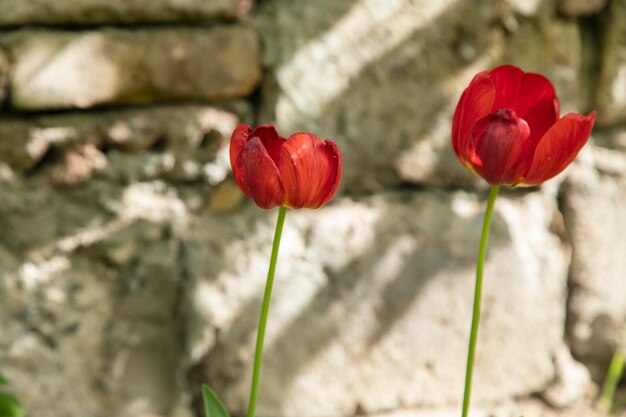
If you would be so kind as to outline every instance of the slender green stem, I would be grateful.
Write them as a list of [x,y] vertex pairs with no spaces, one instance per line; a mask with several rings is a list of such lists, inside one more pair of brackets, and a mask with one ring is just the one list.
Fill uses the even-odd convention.
[[464,393],[462,413],[462,417],[467,417],[470,401],[472,377],[480,315],[483,274],[485,260],[492,216],[494,211],[495,201],[499,191],[500,186],[492,186],[490,190],[486,211],[484,219],[480,244],[477,260],[476,277],[473,311],[471,329],[469,342]]
[[600,406],[604,412],[609,413],[611,410],[613,405],[613,401],[617,386],[626,368],[626,331],[625,333],[622,342],[617,348],[613,356],[608,369],[607,375],[604,382],[601,395]]
[[258,327],[251,388],[248,412],[247,417],[254,417],[259,388],[259,384],[265,332],[275,272],[281,237],[287,209],[286,207],[280,207],[275,232],[267,279]]

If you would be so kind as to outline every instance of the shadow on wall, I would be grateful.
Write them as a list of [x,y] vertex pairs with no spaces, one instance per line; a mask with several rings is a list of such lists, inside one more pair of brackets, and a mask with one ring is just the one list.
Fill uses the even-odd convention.
[[[252,205],[228,216],[196,214],[174,189],[196,197],[204,192],[201,176],[172,178],[158,170],[155,178],[132,173],[122,179],[103,176],[63,195],[63,200],[33,192],[31,210],[16,217],[8,203],[0,209],[13,223],[2,227],[7,247],[17,258],[27,252],[53,271],[48,282],[45,273],[37,291],[43,300],[52,295],[53,317],[66,317],[53,298],[69,288],[78,300],[72,315],[89,321],[101,313],[103,320],[87,323],[76,342],[58,343],[66,357],[79,358],[70,364],[53,363],[86,392],[84,398],[102,398],[108,409],[124,370],[155,366],[148,378],[176,381],[189,363],[201,363],[188,375],[188,390],[197,394],[201,382],[209,382],[240,414],[254,341],[274,217],[274,212],[262,213]],[[474,183],[457,161],[449,145],[450,116],[458,95],[474,73],[506,57],[507,30],[503,28],[500,2],[466,0],[424,1],[392,0],[381,4],[372,0],[263,1],[259,19],[270,76],[263,89],[262,121],[276,120],[281,130],[309,130],[338,141],[345,155],[344,189],[351,191],[373,190],[409,182],[430,186],[461,186]],[[400,333],[420,300],[440,294],[431,292],[434,281],[441,291],[457,285],[459,273],[472,267],[474,260],[473,242],[477,241],[480,214],[458,215],[445,194],[430,193],[414,198],[399,191],[353,204],[288,215],[265,359],[265,378],[276,382],[262,387],[261,407],[288,412],[287,393],[301,390],[297,376],[308,373],[313,386],[326,386],[319,376],[352,371],[342,368],[310,369],[320,355],[334,355],[333,364],[369,357],[373,372],[338,379],[335,395],[341,396],[366,376],[373,388],[394,376],[374,374],[378,364],[390,359],[400,362],[417,350],[426,352],[449,344],[447,337],[454,331],[448,305],[427,313],[434,327],[425,327],[432,339],[410,330],[410,347],[397,351],[398,358],[380,357],[377,348]],[[255,37],[240,33],[241,46],[225,59],[205,60],[211,45],[221,47],[220,37],[189,31],[162,33],[161,47],[189,39],[190,49],[172,47],[165,55],[145,37],[147,59],[156,68],[172,60],[176,62],[163,77],[156,73],[145,74],[134,49],[125,49],[124,31],[112,30],[68,42],[62,33],[47,50],[31,32],[15,38],[30,44],[21,60],[24,89],[18,96],[27,109],[60,105],[74,107],[178,98],[212,99],[223,94],[249,94],[261,74],[256,62],[235,75],[228,90],[220,90],[224,80],[216,77],[206,85],[193,84],[190,72],[214,68],[239,68],[238,53],[255,49]],[[171,385],[141,392],[143,376],[132,373],[119,386],[129,386],[126,412],[138,413],[155,399],[159,413],[172,414]],[[60,70],[72,85],[61,94],[54,90],[28,105],[28,88],[47,88]],[[491,251],[505,248],[511,240],[502,218],[496,216]],[[443,379],[435,357],[424,356],[416,366]],[[78,67],[93,53],[102,54],[93,63],[102,67],[90,77]],[[161,142],[160,135],[149,136],[145,144],[126,144],[144,153]],[[75,415],[97,414],[103,404],[76,405]],[[199,357],[194,356],[193,325],[204,339]],[[205,311],[182,300],[205,302],[211,322],[198,319]],[[95,364],[84,364],[85,351],[107,358]],[[128,59],[134,70],[123,74],[116,65],[118,59]],[[408,399],[386,397],[374,406],[395,405]],[[12,271],[16,282],[28,267],[18,262]],[[13,300],[15,307],[32,308],[26,290],[23,300]],[[112,381],[102,382],[102,369],[113,374]],[[42,391],[57,381],[41,378]],[[127,167],[129,160],[118,154],[118,165]],[[56,278],[77,265],[71,277]],[[98,288],[82,298],[81,288]],[[533,62],[535,71],[551,60]],[[34,189],[47,190],[47,185],[32,182]],[[168,355],[176,357],[159,365],[159,358]],[[184,151],[197,157],[197,147]],[[190,222],[181,226],[181,213]],[[439,297],[457,305],[455,298]],[[413,372],[397,367],[388,371]],[[42,275],[28,275],[37,281]]]
[[[448,138],[448,121],[441,119],[442,110],[446,117],[459,85],[451,85],[450,70],[467,64],[457,49],[464,48],[466,54],[489,53],[490,33],[462,22],[460,17],[471,8],[471,2],[452,1],[411,3],[406,1],[392,1],[384,11],[372,1],[350,2],[352,7],[326,32],[311,40],[304,40],[297,50],[283,50],[284,41],[267,36],[266,49],[280,48],[282,55],[277,59],[275,75],[278,91],[266,109],[275,109],[275,115],[269,110],[265,117],[275,117],[279,126],[289,130],[311,130],[336,139],[344,150],[346,165],[344,184],[347,189],[373,189],[400,182],[393,162],[411,145],[433,135]],[[430,165],[433,171],[442,151],[447,151],[448,141],[434,143],[431,137],[428,150],[430,158],[422,158],[421,163]],[[462,171],[451,165],[447,170],[468,181]],[[483,57],[471,56],[479,61],[478,67],[485,65]],[[377,172],[376,176],[365,176],[362,172]]]
[[[2,362],[6,371],[13,375],[27,409],[59,411],[49,407],[49,398],[56,398],[71,415],[100,415],[102,406],[116,414],[153,412],[169,414],[181,398],[176,379],[182,360],[182,346],[178,313],[182,276],[178,243],[171,235],[173,230],[182,226],[188,213],[183,203],[170,188],[159,182],[133,184],[125,188],[113,183],[93,180],[82,187],[59,193],[40,183],[32,191],[33,181],[14,190],[6,183],[2,190],[4,204],[0,210],[0,218],[10,223],[2,239],[3,279],[0,292],[12,295],[3,304],[2,313],[11,317],[3,331]],[[11,240],[12,233],[27,241]],[[28,232],[38,237],[29,243]],[[10,208],[14,204],[20,212],[16,213]],[[22,211],[26,205],[33,211]]]
[[[474,74],[506,60],[532,71],[541,71],[554,80],[560,93],[573,101],[571,70],[577,71],[579,40],[574,24],[518,20],[506,3],[493,1],[450,0],[434,2],[399,0],[386,2],[384,7],[374,0],[342,1],[342,15],[337,5],[326,10],[318,5],[295,6],[286,1],[276,0],[264,3],[260,15],[266,58],[270,63],[270,81],[266,82],[261,120],[275,120],[283,131],[306,130],[335,139],[346,154],[344,188],[353,191],[371,190],[404,182],[441,186],[472,186],[477,183],[459,166],[449,145],[450,121],[456,100]],[[542,48],[528,47],[531,42],[543,44]],[[569,43],[567,52],[560,44]]]
[[[259,409],[265,415],[274,415],[279,409],[285,415],[292,415],[290,395],[301,390],[303,381],[324,390],[324,395],[339,395],[356,390],[344,384],[353,384],[365,376],[364,369],[371,368],[371,387],[383,382],[391,375],[377,375],[381,352],[388,352],[389,346],[400,342],[411,346],[399,346],[396,353],[402,358],[390,359],[388,372],[399,372],[397,380],[410,380],[401,373],[425,366],[443,372],[437,363],[440,358],[430,357],[437,346],[444,346],[451,332],[457,332],[454,313],[459,310],[441,305],[434,311],[423,311],[424,321],[433,320],[432,325],[406,322],[417,315],[416,310],[433,307],[450,301],[453,295],[442,296],[441,289],[430,295],[424,293],[433,279],[446,282],[452,294],[457,292],[459,272],[471,269],[474,262],[474,247],[465,243],[478,239],[481,212],[475,211],[472,215],[460,216],[451,199],[435,193],[416,197],[403,193],[382,195],[378,200],[369,200],[326,208],[321,211],[289,213],[279,265],[266,346]],[[205,305],[213,316],[229,315],[222,328],[218,325],[214,346],[190,374],[190,387],[207,381],[230,406],[234,415],[243,415],[243,398],[247,389],[262,293],[271,234],[269,228],[258,229],[260,216],[264,225],[273,223],[273,212],[265,214],[253,205],[220,221],[214,233],[223,237],[233,230],[249,230],[247,240],[264,242],[251,251],[235,231],[235,239],[222,240],[227,252],[239,253],[239,265],[254,264],[221,271],[204,262],[205,278],[190,287],[190,297]],[[495,251],[511,243],[502,219],[496,214],[491,250]],[[197,285],[207,285],[225,297],[231,292],[241,299],[239,303],[223,304],[214,294],[202,300],[197,295]],[[404,370],[398,370],[398,362],[411,357],[411,351],[424,353]],[[318,386],[314,383],[318,378],[337,379]],[[356,411],[335,409],[335,414],[342,415]],[[315,369],[330,363],[336,364],[332,369]],[[329,411],[321,404],[313,414]],[[349,402],[330,400],[331,407]],[[247,228],[240,225],[243,215],[247,218]],[[399,337],[404,327],[411,334]],[[359,363],[350,371],[349,363]]]
[[[499,2],[454,0],[443,2],[395,1],[386,3],[383,11],[373,0],[303,3],[263,1],[259,19],[270,75],[264,86],[260,120],[275,120],[283,134],[304,129],[338,141],[345,158],[344,190],[369,191],[410,182],[431,186],[464,186],[476,184],[457,161],[449,144],[450,120],[456,101],[473,74],[506,59],[527,69],[554,75],[555,84],[568,86],[565,96],[573,100],[572,88],[553,66],[566,66],[576,61],[575,53],[560,55],[563,51],[547,41],[542,53],[508,52],[506,43],[523,44],[502,20],[514,14]],[[315,272],[316,291],[306,301],[304,309],[294,307],[288,320],[275,323],[278,334],[269,335],[264,364],[270,384],[262,386],[260,412],[270,415],[278,410],[290,413],[284,397],[298,382],[294,378],[309,370],[310,362],[340,339],[355,336],[353,361],[365,349],[383,343],[394,323],[400,320],[445,266],[446,271],[461,271],[473,264],[473,251],[467,259],[453,256],[442,241],[429,242],[418,226],[409,233],[390,212],[370,227],[376,242],[360,251],[349,265]],[[243,413],[243,385],[247,385],[248,359],[252,354],[262,286],[260,279],[252,276],[257,290],[238,305],[237,312],[217,334],[217,346],[206,355],[191,377],[193,386],[205,371],[209,382],[239,414]],[[576,35],[569,24],[549,29],[538,23],[519,21],[521,37],[533,33],[538,39]],[[390,268],[378,265],[387,252],[397,259]],[[471,229],[480,220],[468,219],[457,227]],[[264,279],[262,268],[238,273],[259,275]],[[294,262],[292,257],[282,253],[283,262]],[[328,375],[349,370],[325,369]],[[508,243],[494,240],[491,247]],[[359,322],[361,316],[369,320],[368,325]],[[446,218],[444,212],[432,216]]]

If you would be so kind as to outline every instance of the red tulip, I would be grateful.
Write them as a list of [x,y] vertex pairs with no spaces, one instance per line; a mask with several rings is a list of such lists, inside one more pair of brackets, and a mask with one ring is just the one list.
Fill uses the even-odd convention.
[[248,125],[240,124],[233,133],[230,144],[230,159],[234,177],[241,190],[261,207],[266,209],[278,206],[284,206],[292,208],[319,208],[328,202],[334,195],[338,187],[342,172],[342,157],[337,146],[330,140],[325,141],[310,133],[295,133],[287,139],[280,136],[272,124],[261,125],[253,129]]
[[524,72],[515,66],[505,65],[492,70],[478,73],[463,93],[455,110],[452,129],[452,142],[456,155],[468,170],[482,177],[492,185],[529,186],[538,185],[562,172],[573,160],[587,141],[595,121],[596,113],[592,112],[586,116],[570,113],[559,119],[559,101],[549,80],[539,74]]

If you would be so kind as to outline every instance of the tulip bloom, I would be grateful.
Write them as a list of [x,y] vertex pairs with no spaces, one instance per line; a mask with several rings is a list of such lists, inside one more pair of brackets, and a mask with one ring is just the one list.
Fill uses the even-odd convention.
[[539,74],[527,73],[512,65],[503,65],[492,70],[478,73],[463,93],[454,113],[452,132],[452,144],[458,158],[468,170],[482,177],[491,185],[526,186],[538,185],[562,172],[573,160],[587,141],[595,121],[595,111],[586,116],[570,113],[559,119],[559,102],[553,86],[548,79]]
[[328,202],[334,195],[338,187],[342,172],[342,157],[337,146],[330,140],[325,141],[310,133],[295,133],[287,139],[279,135],[273,125],[265,124],[252,129],[249,125],[241,124],[233,132],[230,144],[230,159],[234,177],[241,190],[259,206],[266,209],[278,206],[294,208],[319,208]]
[[[235,180],[242,191],[261,207],[268,209],[279,205],[278,214],[268,273],[259,320],[247,417],[254,417],[260,384],[260,375],[266,326],[281,237],[286,214],[288,208],[319,208],[328,202],[336,193],[342,173],[342,157],[337,146],[330,140],[325,141],[310,133],[295,133],[287,139],[280,136],[272,124],[261,125],[253,129],[248,125],[240,124],[233,133],[230,144],[230,160]],[[209,387],[203,386],[203,397],[206,416],[228,417],[228,413],[216,395]]]

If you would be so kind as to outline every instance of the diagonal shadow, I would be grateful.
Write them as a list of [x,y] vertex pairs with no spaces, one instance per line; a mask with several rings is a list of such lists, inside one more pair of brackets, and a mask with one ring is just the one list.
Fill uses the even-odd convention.
[[[437,118],[449,111],[455,88],[442,89],[441,85],[450,85],[449,74],[439,69],[454,67],[462,69],[481,59],[480,52],[493,47],[494,38],[484,30],[485,21],[494,16],[477,19],[465,19],[475,12],[476,2],[472,0],[459,0],[453,9],[445,10],[430,22],[412,33],[403,41],[355,73],[347,88],[325,106],[318,116],[313,115],[294,122],[293,130],[315,131],[325,137],[335,138],[344,151],[344,181],[349,192],[369,190],[400,183],[398,176],[389,161],[395,161],[404,149],[422,140],[436,128]],[[418,224],[407,225],[397,218],[410,218],[410,214],[389,209],[375,227],[376,243],[360,254],[351,264],[339,269],[326,268],[327,282],[266,348],[264,368],[276,385],[272,391],[262,386],[262,403],[279,408],[283,407],[284,393],[294,382],[294,378],[325,348],[341,336],[345,325],[343,314],[349,315],[375,305],[378,321],[368,330],[367,343],[373,347],[382,340],[444,267],[446,271],[463,270],[473,264],[474,254],[461,258],[433,231]],[[255,336],[260,297],[252,297],[241,309],[231,328],[219,334],[217,346],[202,361],[206,379],[227,402],[236,400],[228,396],[241,385],[241,375],[248,371],[247,355],[230,347],[251,345]],[[395,271],[380,270],[379,258],[397,243],[397,236],[413,236],[421,243],[405,250]],[[270,81],[264,95],[265,105],[262,111],[265,120],[281,116],[266,110],[275,108],[277,96],[272,94]],[[281,50],[281,57],[269,57],[277,65],[288,61],[303,43],[304,39],[294,39],[290,49]],[[478,237],[480,219],[470,218],[460,224],[458,228],[469,229]],[[431,44],[452,44],[450,51],[432,51]],[[265,1],[263,7],[280,7],[280,1]],[[324,31],[305,31],[311,40]],[[459,167],[454,175],[463,179],[467,174]],[[270,43],[278,31],[275,27],[265,41]],[[491,248],[504,244],[506,240],[492,240]],[[442,219],[453,214],[449,213],[436,213]],[[366,287],[378,288],[373,292],[367,293]],[[336,3],[355,5],[357,1]],[[494,229],[502,221],[495,218]],[[243,414],[243,410],[235,410],[235,414]],[[332,23],[325,26],[330,31]]]
[[[264,119],[274,119],[289,130],[316,131],[320,136],[334,138],[344,152],[344,188],[348,191],[358,192],[375,190],[402,182],[393,164],[410,146],[424,141],[433,134],[448,137],[449,131],[433,133],[441,116],[452,113],[451,105],[460,91],[460,82],[465,83],[469,73],[461,76],[467,68],[476,65],[481,69],[491,64],[491,56],[500,44],[500,39],[483,29],[486,23],[496,19],[496,13],[476,19],[467,19],[466,16],[476,14],[477,1],[457,0],[426,24],[419,26],[401,42],[351,74],[350,79],[339,82],[341,90],[317,112],[292,113],[284,110],[280,100],[291,100],[290,94],[295,94],[294,100],[298,99],[299,92],[279,93],[273,96],[270,87],[262,111]],[[456,163],[442,172],[447,179],[452,173],[455,179],[461,178],[468,182],[469,175]],[[444,146],[432,150],[432,164],[439,158],[438,152],[447,151],[447,139]],[[316,89],[323,90],[332,88],[321,78]],[[278,62],[277,72],[282,71],[281,65],[289,59],[284,58]],[[317,66],[313,65],[307,71],[315,74]],[[393,27],[395,21],[391,20],[382,24]],[[433,44],[450,46],[445,48],[432,48]],[[364,167],[369,171],[377,175],[364,175]],[[353,50],[346,50],[345,54],[358,54]],[[305,96],[314,94],[307,91],[300,93]],[[363,2],[354,1],[355,8]],[[449,186],[449,182],[441,181],[443,186]]]
[[[373,310],[376,318],[371,327],[356,330],[367,333],[363,341],[355,341],[355,350],[368,349],[384,339],[397,321],[403,318],[430,281],[443,270],[453,275],[456,270],[466,270],[474,264],[474,246],[479,234],[480,215],[458,220],[452,226],[447,222],[455,216],[450,206],[444,207],[447,196],[430,193],[418,199],[434,198],[437,202],[436,218],[432,207],[411,216],[411,208],[416,205],[411,193],[386,194],[380,219],[373,225],[375,242],[363,251],[349,264],[337,269],[325,267],[326,280],[313,297],[266,346],[263,369],[266,380],[271,381],[273,386],[261,385],[260,407],[281,408],[285,399],[284,394],[308,365],[313,362],[324,349],[355,330],[351,328],[360,314]],[[244,306],[228,331],[219,335],[217,346],[203,360],[207,381],[230,402],[229,392],[242,385],[241,375],[248,375],[250,355],[232,347],[253,345],[261,297],[253,297]],[[462,244],[472,249],[462,255],[450,249],[448,241],[456,236],[450,229],[470,231],[471,245]],[[496,214],[493,229],[503,236],[503,220]],[[508,236],[492,240],[490,247],[494,249],[508,243]],[[416,244],[397,248],[397,242],[405,240],[415,236]],[[235,415],[242,415],[244,410],[233,410]],[[387,262],[388,254],[396,261]],[[358,353],[353,359],[358,362]]]

